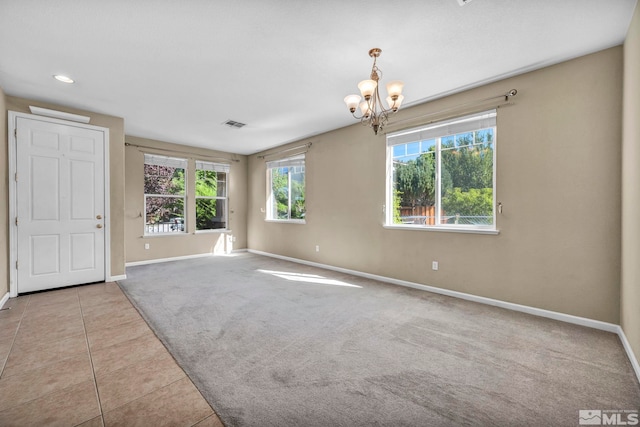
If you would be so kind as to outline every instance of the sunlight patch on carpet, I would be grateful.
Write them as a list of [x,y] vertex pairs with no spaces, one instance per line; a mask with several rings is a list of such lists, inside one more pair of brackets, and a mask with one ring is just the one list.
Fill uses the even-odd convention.
[[329,279],[318,275],[286,272],[259,269],[256,271],[263,273],[270,274],[276,277],[282,278],[290,281],[303,282],[312,284],[327,285],[360,288],[363,286],[356,285],[333,279]]

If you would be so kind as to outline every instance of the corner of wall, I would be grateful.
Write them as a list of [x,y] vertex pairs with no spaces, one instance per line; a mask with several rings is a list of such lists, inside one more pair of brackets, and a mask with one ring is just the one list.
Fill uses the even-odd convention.
[[[125,249],[127,266],[169,259],[178,259],[238,249],[245,249],[247,245],[247,156],[202,148],[126,135],[125,164]],[[187,169],[187,180],[195,179],[194,162],[198,159],[229,159],[231,171],[228,184],[229,222],[230,229],[218,232],[195,232],[195,226],[192,220],[195,216],[195,206],[189,203],[186,209],[187,232],[177,235],[150,237],[144,234],[144,152],[172,155],[186,159],[189,165]],[[195,199],[195,190],[187,184],[187,199]]]
[[640,188],[637,184],[640,180],[640,124],[637,119],[640,115],[640,66],[640,6],[637,5],[628,32],[624,45],[624,72],[623,85],[624,89],[623,104],[622,201],[622,231],[621,306],[621,315],[620,324],[636,357],[640,357],[640,266],[637,261],[640,256],[640,224],[638,220],[640,213]]
[[[6,294],[9,290],[9,270],[8,266],[9,258],[9,234],[8,211],[9,202],[8,197],[8,176],[5,172],[2,177],[2,185],[0,185],[0,198],[4,203],[5,208],[0,211],[0,242],[3,242],[0,246],[0,295]],[[8,170],[8,151],[7,116],[6,97],[1,87],[0,90],[0,110],[1,114],[0,121],[0,135],[3,135],[0,139],[4,142],[0,151],[0,162],[3,166],[4,170]]]

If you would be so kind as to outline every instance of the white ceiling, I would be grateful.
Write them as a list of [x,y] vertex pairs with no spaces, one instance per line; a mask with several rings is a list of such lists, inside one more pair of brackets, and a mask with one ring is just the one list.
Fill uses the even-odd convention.
[[[637,0],[475,0],[461,7],[457,0],[405,0],[399,1],[361,0],[225,0],[0,0],[0,85],[6,94],[123,117],[126,134],[243,154],[248,154],[355,123],[343,102],[344,95],[357,92],[357,82],[368,77],[372,62],[367,53],[373,46],[383,49],[378,64],[383,73],[382,82],[399,79],[405,81],[405,106],[621,44],[623,43]],[[77,81],[72,85],[60,83],[51,76],[64,73]],[[243,129],[231,129],[221,124],[229,119],[248,124]]]

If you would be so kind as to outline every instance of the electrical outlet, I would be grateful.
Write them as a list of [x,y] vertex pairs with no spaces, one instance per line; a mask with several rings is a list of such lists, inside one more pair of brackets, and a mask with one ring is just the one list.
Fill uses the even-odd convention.
[[320,246],[318,245],[315,246],[315,251],[318,252],[320,251]]
[[233,242],[236,242],[236,236],[233,236],[232,239]]
[[432,270],[438,270],[439,266],[439,265],[438,261],[433,261],[432,264]]
[[144,245],[144,249],[146,250],[150,249],[150,245],[149,243],[145,243]]

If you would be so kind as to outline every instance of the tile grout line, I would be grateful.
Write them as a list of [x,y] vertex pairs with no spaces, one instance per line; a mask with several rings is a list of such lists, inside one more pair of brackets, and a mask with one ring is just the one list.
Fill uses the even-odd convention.
[[102,426],[104,426],[104,413],[103,413],[99,390],[97,384],[97,379],[94,366],[93,361],[90,345],[88,339],[87,331],[84,316],[84,312],[81,299],[79,289],[77,292],[78,302],[80,307],[81,317],[85,339],[86,346],[89,357],[94,384],[100,415]]
[[[142,319],[153,334],[156,340],[158,340],[168,353],[189,381],[208,405],[212,412],[211,414],[198,421],[191,426],[192,427],[209,418],[214,417],[221,422],[223,426],[224,426],[218,414],[207,399],[205,399],[201,391],[196,385],[193,380],[182,366],[179,364],[174,355],[156,333],[147,320],[142,311],[134,302],[132,298],[124,291],[120,283],[116,282],[116,284],[120,290],[121,293],[125,296],[129,303],[139,314]],[[172,383],[166,386],[173,384]]]
[[[190,427],[194,427],[198,424],[214,416],[218,418],[218,420],[220,419],[215,411],[214,412],[212,407],[212,409],[213,413],[209,415],[206,416],[200,420],[199,420],[190,426]],[[205,400],[206,402],[206,399]]]
[[31,302],[31,297],[29,294],[27,302],[21,314],[19,319],[18,324],[14,333],[10,348],[2,364],[0,371],[0,379],[4,373],[5,368],[12,351],[14,347],[18,332],[22,324],[26,311],[26,310]]
[[[90,346],[88,342],[88,337],[86,327],[84,320],[84,311],[81,303],[80,303],[83,325],[85,332],[85,337],[88,348],[94,380],[94,382],[98,399],[103,426],[105,425],[104,417],[104,413],[97,384],[97,375],[94,368]],[[152,393],[174,384],[176,382],[188,377],[182,368],[180,366],[183,376],[162,387],[158,388],[147,393],[110,410],[110,412],[128,404],[143,398]],[[116,372],[128,368],[138,362],[132,362],[113,371],[107,372],[105,373]],[[160,342],[160,343],[166,351],[166,349],[160,340],[153,334],[154,339]],[[155,356],[150,356],[141,360],[142,361],[153,358]],[[127,301],[132,308],[137,311],[133,305],[127,299]],[[140,338],[134,338],[126,341],[135,341]],[[123,323],[125,324],[137,321],[139,320],[131,320],[133,321]],[[146,321],[140,316],[141,320],[146,324]],[[117,327],[122,325],[113,325]],[[152,333],[154,332],[149,328]]]
[[[105,371],[104,374],[110,374],[130,367],[135,364],[155,357],[155,355],[151,355],[139,360],[133,361],[129,363],[119,367],[113,370]],[[113,344],[109,346],[101,348],[95,351],[101,351],[107,348],[121,344],[132,342],[135,342],[141,339],[143,337],[138,337],[134,338],[131,338],[116,344]],[[156,340],[158,340],[165,350],[168,351],[162,342],[154,335],[153,338]],[[125,323],[113,326],[121,326],[131,322],[125,322]],[[138,320],[134,320],[134,322]]]
[[[134,402],[136,402],[148,396],[153,393],[157,392],[171,386],[177,382],[184,380],[184,378],[189,378],[186,375],[169,383],[161,387],[155,389],[147,393],[125,403],[117,407],[111,409],[109,412],[111,412],[118,409],[130,404]],[[199,422],[203,420],[198,421]]]
[[[31,294],[25,297],[29,298],[20,319],[18,328],[16,329],[16,333],[14,337],[14,343],[17,336],[17,332],[23,321],[26,316],[26,312],[31,303]],[[38,399],[42,398],[51,393],[55,393],[55,391],[51,391],[41,396],[37,397],[31,399],[11,407],[6,408],[3,410],[10,410],[10,409],[29,404],[34,401]],[[68,386],[59,390],[64,390],[67,388],[73,387],[73,385]],[[46,365],[44,365],[37,369],[46,368]],[[19,374],[15,374],[6,378],[11,378],[15,375],[21,375]],[[2,374],[6,365],[6,361],[2,371]],[[64,360],[71,358],[73,356],[63,359]],[[52,342],[56,340],[52,340],[47,342]],[[12,346],[11,350],[13,350],[13,342]],[[9,354],[12,352],[10,350]],[[86,420],[82,422],[89,421]],[[8,355],[7,360],[8,362]]]
[[[140,319],[144,322],[151,332],[154,340],[158,341],[162,347],[174,361],[182,373],[182,376],[161,387],[157,388],[109,410],[111,412],[147,397],[151,394],[157,392],[173,385],[177,382],[187,379],[195,387],[192,380],[175,360],[173,356],[151,328],[144,318],[128,298],[128,296],[118,287],[121,294],[125,296],[129,306],[138,312]],[[94,368],[91,353],[91,349],[88,340],[83,307],[80,303],[86,340],[88,346],[94,379],[99,402],[101,415],[103,426],[105,425],[104,413],[97,384],[97,375]],[[210,414],[195,422],[191,427],[215,415],[217,418],[217,414],[213,409],[209,403],[205,401],[211,410]],[[135,364],[155,357],[152,355],[141,360],[128,364],[117,369],[114,372],[126,369]],[[123,324],[127,324],[139,320],[132,320]],[[126,341],[134,341],[140,338],[134,338]],[[200,390],[196,389],[201,396]]]
[[[109,412],[113,411],[133,402],[137,401],[149,395],[150,394],[174,384],[176,382],[187,378],[191,381],[186,373],[175,361],[172,355],[151,329],[142,316],[140,316],[143,323],[145,323],[153,335],[153,339],[159,342],[165,350],[174,361],[178,367],[182,372],[182,376],[179,378],[163,386],[150,391],[134,399],[124,403],[119,406],[112,408]],[[129,368],[137,363],[143,362],[157,356],[152,355],[120,367],[112,371],[105,372],[104,374],[110,374]],[[139,337],[124,341],[127,342],[136,341],[140,339]],[[133,320],[116,326],[121,326],[132,322],[136,322],[139,320]],[[135,309],[135,307],[128,301],[131,307]],[[97,383],[97,376],[96,378],[96,385]],[[197,422],[203,421],[201,420]]]

